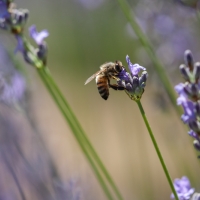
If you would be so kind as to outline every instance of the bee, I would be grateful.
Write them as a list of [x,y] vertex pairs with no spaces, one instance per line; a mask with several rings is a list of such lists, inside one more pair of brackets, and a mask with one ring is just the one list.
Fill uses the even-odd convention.
[[124,69],[125,70],[124,65],[123,67],[122,62],[118,61],[114,62],[116,63],[110,62],[108,62],[100,66],[100,70],[98,71],[86,80],[85,85],[87,84],[95,78],[96,78],[96,82],[99,93],[103,99],[107,100],[109,96],[109,88],[111,88],[115,90],[124,90],[125,88],[116,84],[111,84],[110,81],[111,78],[117,80],[117,81],[121,80],[118,78],[119,73]]

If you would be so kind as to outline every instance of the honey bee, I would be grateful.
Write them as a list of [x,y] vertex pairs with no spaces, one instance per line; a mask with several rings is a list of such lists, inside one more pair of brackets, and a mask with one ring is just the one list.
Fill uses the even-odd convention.
[[119,61],[114,62],[116,63],[110,62],[108,62],[100,66],[100,70],[98,71],[86,80],[85,85],[91,81],[95,78],[96,78],[96,82],[99,93],[103,99],[107,100],[109,96],[109,88],[111,88],[115,90],[124,90],[125,88],[116,84],[111,84],[110,81],[111,78],[117,80],[117,81],[119,80],[118,76],[120,72],[124,69],[125,69],[121,62]]

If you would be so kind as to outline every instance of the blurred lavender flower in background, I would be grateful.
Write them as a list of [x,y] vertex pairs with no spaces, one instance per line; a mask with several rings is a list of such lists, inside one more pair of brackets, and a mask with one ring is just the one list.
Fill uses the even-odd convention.
[[[118,76],[120,80],[116,82],[119,84],[119,85],[125,88],[127,93],[132,100],[138,100],[141,98],[144,91],[144,89],[146,85],[147,76],[148,76],[147,72],[145,70],[147,69],[137,64],[132,64],[128,55],[127,54],[126,59],[130,72],[130,74],[124,69],[120,72],[119,76]],[[139,75],[139,74],[142,69],[143,71],[141,75]]]
[[0,185],[0,199],[19,199],[19,193],[20,195],[20,199],[29,199],[31,198],[39,200],[52,200],[56,198],[58,200],[80,200],[81,196],[80,191],[77,185],[71,181],[65,182],[61,180],[54,162],[48,152],[45,146],[45,141],[42,139],[40,131],[34,121],[32,114],[31,104],[30,106],[31,95],[28,89],[25,76],[20,71],[16,69],[10,58],[4,48],[0,45],[0,57],[1,61],[0,70],[1,74],[0,79],[0,114],[0,160],[1,164],[0,171],[1,176]]
[[56,187],[58,192],[57,194],[57,198],[63,200],[80,200],[81,198],[81,192],[79,187],[78,189],[76,182],[77,184],[77,180],[71,179],[68,183],[64,184],[63,183],[59,183],[57,182],[55,187]]
[[[141,0],[134,3],[130,1],[138,23],[152,44],[155,50],[157,55],[162,62],[172,81],[177,79],[176,76],[177,70],[174,66],[178,65],[182,59],[182,53],[185,49],[190,48],[194,51],[195,55],[199,55],[199,34],[197,30],[199,23],[196,17],[196,10],[182,4],[175,2],[177,1],[153,0]],[[151,61],[146,53],[141,46],[138,45],[137,48],[133,48],[137,60],[142,60],[144,66],[148,66],[148,73],[151,73],[149,80],[153,84],[155,88],[153,97],[154,99],[155,106],[159,106],[161,109],[168,108],[169,105],[167,101],[166,95],[158,79],[155,71]],[[128,23],[125,30],[128,36],[133,37],[136,41],[138,39],[132,29],[130,29],[130,25]],[[197,0],[186,0],[188,3]],[[165,109],[166,112],[168,109]]]
[[26,83],[25,79],[20,73],[16,72],[11,78],[10,76],[10,80],[5,80],[5,79],[1,74],[0,81],[1,79],[0,97],[0,101],[3,101],[4,103],[11,104],[16,104],[20,102],[20,100],[22,100],[25,94],[26,88]]
[[[179,200],[189,200],[192,194],[194,193],[195,189],[193,188],[191,188],[190,182],[188,178],[184,176],[180,179],[175,179],[174,182],[174,186],[176,191],[179,198]],[[171,199],[174,199],[174,194],[171,194]]]
[[[0,72],[0,101],[9,105],[14,105],[18,104],[22,101],[25,96],[26,92],[26,81],[23,75],[18,71],[14,69],[11,70],[12,64],[10,60],[3,47],[1,45],[0,47],[0,57],[1,61]],[[6,68],[3,66],[7,66]]]
[[198,62],[194,63],[193,57],[191,52],[190,50],[186,50],[184,56],[185,64],[180,65],[179,69],[182,75],[185,80],[185,83],[180,83],[174,87],[179,96],[177,99],[177,104],[182,106],[184,110],[184,114],[181,117],[182,121],[187,124],[191,130],[187,133],[196,140],[194,140],[194,146],[199,152],[200,150],[200,98],[200,63]]
[[[192,46],[196,51],[194,52],[199,52],[198,46],[196,42],[196,36],[193,28],[192,27],[196,27],[194,16],[194,10],[189,9],[178,4],[177,5],[170,1],[148,0],[142,0],[135,3],[132,7],[137,17],[137,21],[142,28],[143,26],[143,30],[153,44],[154,48],[157,49],[156,53],[166,67],[166,70],[174,70],[173,65],[178,61],[182,59],[182,52],[190,46]],[[142,54],[137,56],[140,58],[141,57],[145,64],[149,64],[147,59],[145,61]],[[141,53],[137,49],[137,53]],[[187,28],[185,27],[190,27],[192,28]],[[185,14],[187,11],[187,15]]]

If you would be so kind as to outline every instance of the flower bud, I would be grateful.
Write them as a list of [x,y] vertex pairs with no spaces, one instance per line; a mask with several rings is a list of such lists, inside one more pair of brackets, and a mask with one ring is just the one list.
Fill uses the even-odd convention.
[[146,86],[146,82],[143,82],[140,86],[141,88],[145,88]]
[[184,57],[185,63],[187,66],[188,68],[189,66],[189,70],[192,71],[194,66],[194,62],[193,58],[192,53],[190,50],[186,50],[184,54]]
[[146,83],[146,82],[148,75],[147,71],[143,71],[140,78],[139,79],[139,85],[143,84],[141,83]]
[[[198,151],[200,151],[200,144],[198,140],[194,140],[193,143],[194,148]],[[200,196],[199,195],[199,200],[200,200]]]
[[34,65],[34,58],[33,58],[31,53],[26,51],[24,51],[22,52],[24,60],[29,64],[32,65]]
[[118,85],[123,87],[126,88],[126,84],[125,84],[124,80],[119,79],[118,81],[117,79],[117,83]]
[[200,117],[200,101],[197,101],[195,105],[195,111],[196,115]]
[[133,82],[132,86],[134,90],[138,87],[139,87],[139,81],[138,77],[134,76],[136,77],[133,77]]
[[188,122],[190,123],[188,124],[191,129],[197,133],[200,132],[200,126],[199,122],[195,121],[190,121],[192,122]]
[[193,72],[196,82],[199,80],[200,76],[200,62],[196,62],[194,68]]
[[36,53],[39,59],[42,60],[45,65],[46,65],[47,51],[47,46],[45,42],[43,40],[43,43],[39,45],[39,46]]
[[125,87],[128,91],[132,91],[133,89],[131,84],[129,83],[127,83]]
[[191,87],[191,95],[194,96],[198,96],[198,86],[195,84],[191,84],[190,89]]
[[187,81],[184,85],[184,88],[183,89],[186,95],[191,96],[191,88],[189,83]]
[[181,64],[179,68],[182,75],[185,80],[190,82],[190,70],[189,72],[188,68],[186,68],[185,64],[182,64],[182,66]]

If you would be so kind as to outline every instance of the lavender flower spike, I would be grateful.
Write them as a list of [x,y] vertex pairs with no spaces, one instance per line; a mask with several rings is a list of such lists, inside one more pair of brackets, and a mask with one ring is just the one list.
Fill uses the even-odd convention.
[[138,64],[132,64],[128,55],[126,56],[126,60],[128,64],[128,66],[133,77],[134,76],[139,75],[137,74],[141,71],[139,70],[143,70],[143,71],[147,69],[143,67]]
[[[149,74],[145,71],[147,69],[137,64],[132,64],[128,55],[127,54],[126,59],[130,72],[132,73],[127,72],[126,69],[124,69],[120,72],[118,76],[119,80],[117,81],[118,85],[123,87],[124,88],[126,93],[129,97],[131,100],[135,100],[136,101],[140,100],[144,91],[144,87],[145,88],[148,75]],[[141,70],[144,70],[141,74],[139,74]]]
[[49,36],[49,32],[46,30],[42,30],[41,32],[37,32],[36,27],[37,26],[33,25],[29,28],[29,33],[30,35],[35,41],[37,45],[41,45],[42,44],[44,39]]
[[[195,189],[193,188],[191,188],[190,182],[188,178],[184,176],[180,179],[175,179],[174,182],[174,186],[176,191],[179,198],[179,200],[189,200],[192,194],[194,193]],[[171,199],[174,199],[174,194],[171,194]]]

